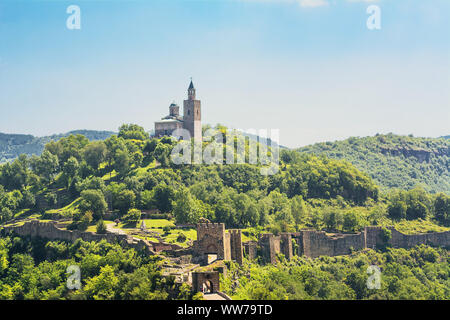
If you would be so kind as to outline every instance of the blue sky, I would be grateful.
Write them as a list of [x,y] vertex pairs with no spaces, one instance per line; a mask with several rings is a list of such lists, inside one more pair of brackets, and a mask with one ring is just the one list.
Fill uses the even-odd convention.
[[[44,135],[78,129],[115,130],[123,123],[137,123],[149,130],[153,128],[153,122],[166,115],[169,104],[174,100],[181,105],[191,76],[194,80],[198,98],[202,100],[203,122],[212,124],[221,123],[230,127],[280,129],[280,143],[292,147],[326,141],[391,132],[419,136],[438,136],[450,134],[450,0],[381,0],[377,1],[349,0],[230,0],[66,1],[0,0],[0,132]],[[67,30],[66,25],[66,9],[71,3],[81,7],[81,30]],[[381,8],[381,30],[368,30],[366,7],[375,4]]]

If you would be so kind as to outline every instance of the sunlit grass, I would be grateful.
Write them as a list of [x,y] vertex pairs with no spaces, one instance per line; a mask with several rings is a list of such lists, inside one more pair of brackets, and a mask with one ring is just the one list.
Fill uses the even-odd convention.
[[450,228],[438,225],[431,221],[427,220],[417,219],[419,220],[403,220],[399,222],[394,223],[394,227],[400,232],[407,234],[429,233],[432,232],[441,232],[450,231]]

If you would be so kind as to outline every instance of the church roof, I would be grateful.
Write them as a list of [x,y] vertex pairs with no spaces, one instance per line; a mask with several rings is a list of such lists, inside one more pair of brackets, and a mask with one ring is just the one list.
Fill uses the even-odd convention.
[[163,118],[159,121],[155,121],[155,123],[169,123],[184,122],[180,119],[176,119],[167,117],[165,118]]
[[193,81],[191,80],[189,87],[189,89],[194,89]]

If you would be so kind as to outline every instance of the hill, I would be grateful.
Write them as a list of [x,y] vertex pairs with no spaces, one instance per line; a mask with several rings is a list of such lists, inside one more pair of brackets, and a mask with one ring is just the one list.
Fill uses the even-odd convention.
[[10,161],[16,158],[21,154],[32,155],[40,155],[44,148],[45,144],[53,140],[56,141],[64,137],[66,137],[72,134],[76,135],[79,134],[86,136],[90,140],[103,140],[111,136],[115,132],[105,131],[83,130],[75,130],[77,131],[72,131],[62,134],[58,134],[42,137],[36,137],[32,135],[16,134],[10,134],[0,133],[0,163]]
[[356,167],[370,175],[375,181],[385,189],[390,188],[412,189],[417,185],[432,193],[441,192],[450,193],[450,176],[449,172],[450,158],[450,140],[442,138],[419,138],[389,134],[387,135],[377,135],[373,137],[353,137],[343,141],[319,143],[297,149],[301,152],[322,155],[336,159],[344,159],[350,162]]

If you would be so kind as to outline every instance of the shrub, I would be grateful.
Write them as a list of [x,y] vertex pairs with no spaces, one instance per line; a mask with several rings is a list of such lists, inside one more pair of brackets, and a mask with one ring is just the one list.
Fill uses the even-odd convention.
[[391,230],[390,230],[386,228],[382,228],[381,235],[383,241],[386,246],[392,237],[392,233]]
[[83,231],[85,231],[88,227],[90,223],[91,223],[93,219],[93,215],[91,211],[87,211],[80,220],[78,224],[78,230]]
[[10,220],[12,218],[13,214],[12,212],[9,208],[5,207],[1,209],[0,216],[0,222],[4,222]]
[[101,234],[106,234],[107,230],[105,222],[101,219],[97,222],[96,227],[96,233]]
[[176,240],[178,241],[176,242],[183,243],[185,242],[187,238],[184,233],[180,233],[177,238]]
[[54,193],[47,193],[49,194],[45,195],[45,199],[47,203],[50,207],[52,207],[56,206],[57,202],[57,195]]
[[133,225],[136,225],[139,220],[141,216],[141,211],[137,209],[130,209],[126,215],[122,217],[122,219],[125,223]]

